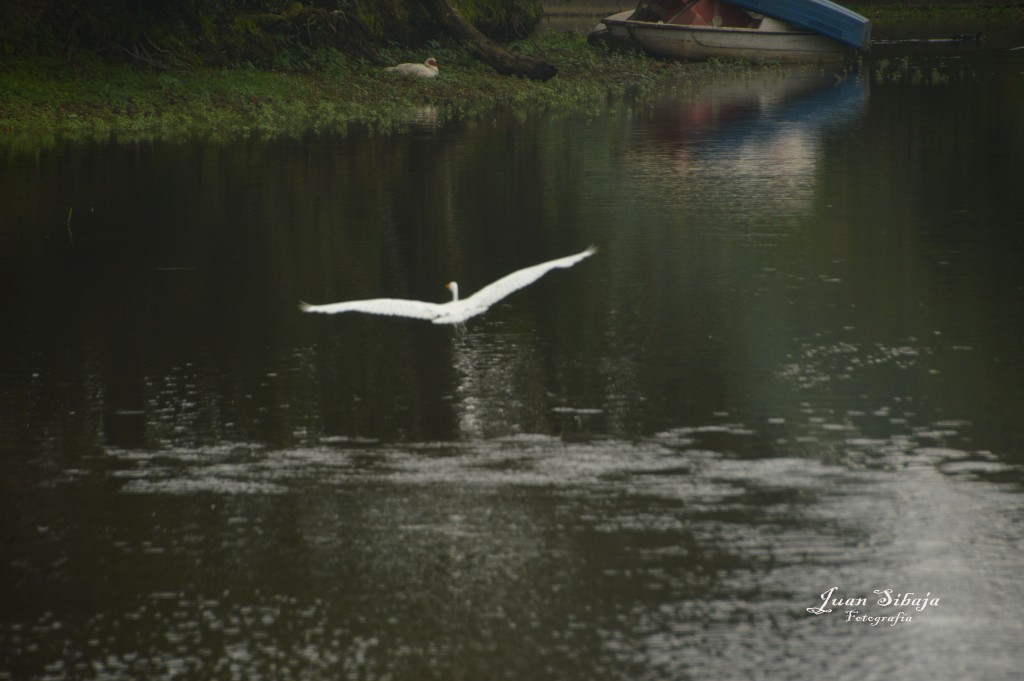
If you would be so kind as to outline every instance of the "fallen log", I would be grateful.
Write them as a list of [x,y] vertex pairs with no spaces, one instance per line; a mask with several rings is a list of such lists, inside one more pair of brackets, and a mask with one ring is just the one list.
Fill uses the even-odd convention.
[[487,37],[461,16],[447,0],[420,0],[435,21],[447,32],[464,45],[479,59],[503,75],[524,76],[533,80],[545,81],[557,75],[557,69],[553,64],[530,56],[513,54]]

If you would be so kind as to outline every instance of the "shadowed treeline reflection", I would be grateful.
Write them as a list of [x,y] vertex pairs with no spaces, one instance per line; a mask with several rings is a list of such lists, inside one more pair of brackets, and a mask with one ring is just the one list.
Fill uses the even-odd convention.
[[[41,399],[11,404],[52,445],[55,434],[91,446],[227,439],[285,444],[336,435],[410,440],[457,438],[471,420],[473,433],[555,432],[581,425],[623,435],[707,419],[708,415],[767,403],[799,407],[784,376],[805,352],[826,355],[794,312],[815,309],[824,344],[885,356],[892,347],[948,364],[977,342],[965,332],[1013,315],[988,314],[971,325],[955,325],[939,340],[926,315],[978,314],[977,300],[998,301],[974,275],[956,277],[948,257],[999,257],[997,225],[998,188],[1015,169],[977,166],[978,145],[957,146],[962,167],[972,167],[977,199],[951,191],[931,202],[885,168],[893,147],[914,144],[900,129],[862,119],[867,87],[854,79],[840,85],[768,71],[635,112],[601,119],[514,119],[392,137],[315,138],[296,142],[105,147],[43,152],[36,159],[7,159],[4,270],[23,294],[7,304],[20,335],[8,335],[12,392]],[[384,296],[445,300],[442,284],[454,277],[469,292],[510,270],[576,250],[592,241],[604,248],[584,269],[547,278],[474,321],[467,339],[402,319],[303,319],[294,309],[299,298],[316,302]],[[83,402],[72,417],[51,405],[76,393]],[[928,214],[919,231],[906,226],[910,210]],[[851,183],[871,158],[883,161],[869,176]],[[935,162],[928,160],[921,187],[933,187]],[[952,309],[934,297],[948,294],[963,305]],[[955,147],[938,134],[930,149]],[[891,95],[896,117],[907,96]],[[969,241],[957,226],[971,220]]]
[[[48,173],[58,174],[64,195],[40,197],[13,185],[6,257],[25,280],[25,298],[14,302],[16,315],[60,309],[59,328],[39,341],[55,346],[38,360],[46,362],[67,352],[107,354],[86,360],[98,374],[69,380],[100,381],[92,390],[98,412],[145,412],[149,428],[162,438],[159,399],[190,403],[210,428],[251,420],[231,413],[236,406],[249,416],[265,395],[266,418],[289,420],[268,432],[244,432],[243,437],[280,440],[315,416],[317,397],[286,386],[288,380],[313,381],[325,362],[338,362],[322,399],[344,403],[373,396],[379,388],[391,395],[425,382],[434,396],[401,396],[416,411],[450,388],[449,334],[399,323],[302,319],[295,310],[299,297],[448,296],[441,285],[456,275],[465,287],[476,288],[503,268],[520,267],[585,241],[569,232],[546,238],[543,205],[520,206],[514,213],[499,205],[538,195],[543,173],[522,170],[539,166],[536,137],[505,129],[484,132],[478,146],[470,146],[465,133],[362,140],[334,139],[295,143],[87,150],[36,162]],[[279,412],[280,402],[294,403],[296,417]],[[206,429],[197,421],[185,430],[202,437]],[[55,371],[34,371],[44,383]],[[389,435],[386,425],[367,434]],[[187,395],[198,382],[202,396]],[[493,183],[474,182],[475,177],[492,177]],[[369,401],[368,411],[387,412]],[[324,352],[311,351],[319,337]],[[332,394],[339,382],[346,396]],[[76,208],[66,228],[67,208]],[[105,173],[91,171],[101,160]],[[281,400],[266,394],[284,390]],[[64,341],[75,337],[74,350]]]

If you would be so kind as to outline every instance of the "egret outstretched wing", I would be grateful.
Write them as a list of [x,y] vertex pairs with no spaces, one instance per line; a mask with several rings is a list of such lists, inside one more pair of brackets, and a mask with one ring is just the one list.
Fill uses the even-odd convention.
[[300,303],[300,309],[305,312],[313,313],[334,314],[348,312],[360,312],[379,315],[405,317],[432,320],[444,315],[446,305],[413,300],[388,298],[374,299],[360,300],[318,305],[312,305],[304,302]]
[[490,306],[516,291],[532,283],[553,269],[570,267],[596,252],[593,246],[577,254],[556,259],[522,269],[507,275],[484,287],[469,297],[459,300],[457,283],[451,282],[447,286],[453,293],[453,300],[445,303],[433,303],[406,299],[384,298],[350,301],[320,305],[300,304],[300,309],[305,312],[331,314],[350,312],[359,312],[379,315],[396,316],[429,320],[436,324],[459,324],[487,310]]
[[507,275],[484,287],[465,299],[466,304],[476,310],[475,314],[478,314],[514,292],[531,284],[549,272],[554,269],[571,267],[596,252],[596,248],[592,246],[584,251],[577,254],[556,259],[518,270]]

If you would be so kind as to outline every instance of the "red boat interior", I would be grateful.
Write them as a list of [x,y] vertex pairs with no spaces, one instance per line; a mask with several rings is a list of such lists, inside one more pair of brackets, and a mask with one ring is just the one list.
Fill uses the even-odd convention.
[[653,21],[681,25],[744,28],[755,28],[761,23],[745,10],[722,0],[648,0],[641,3],[630,19],[640,21]]

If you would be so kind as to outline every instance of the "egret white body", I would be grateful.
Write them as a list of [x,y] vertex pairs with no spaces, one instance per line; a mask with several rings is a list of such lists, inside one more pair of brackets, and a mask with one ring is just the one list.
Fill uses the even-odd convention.
[[409,76],[423,78],[434,78],[438,76],[439,70],[435,59],[431,57],[421,64],[413,63],[404,63],[384,69],[388,72],[394,72]]
[[445,304],[406,299],[384,298],[350,301],[319,305],[300,303],[300,309],[305,312],[331,314],[350,312],[358,312],[380,315],[405,317],[428,320],[436,324],[460,324],[471,318],[484,312],[494,304],[514,292],[531,284],[553,269],[569,268],[596,252],[593,246],[582,252],[542,263],[513,272],[484,287],[469,297],[460,300],[457,282],[452,281],[445,286],[452,292],[453,299]]

